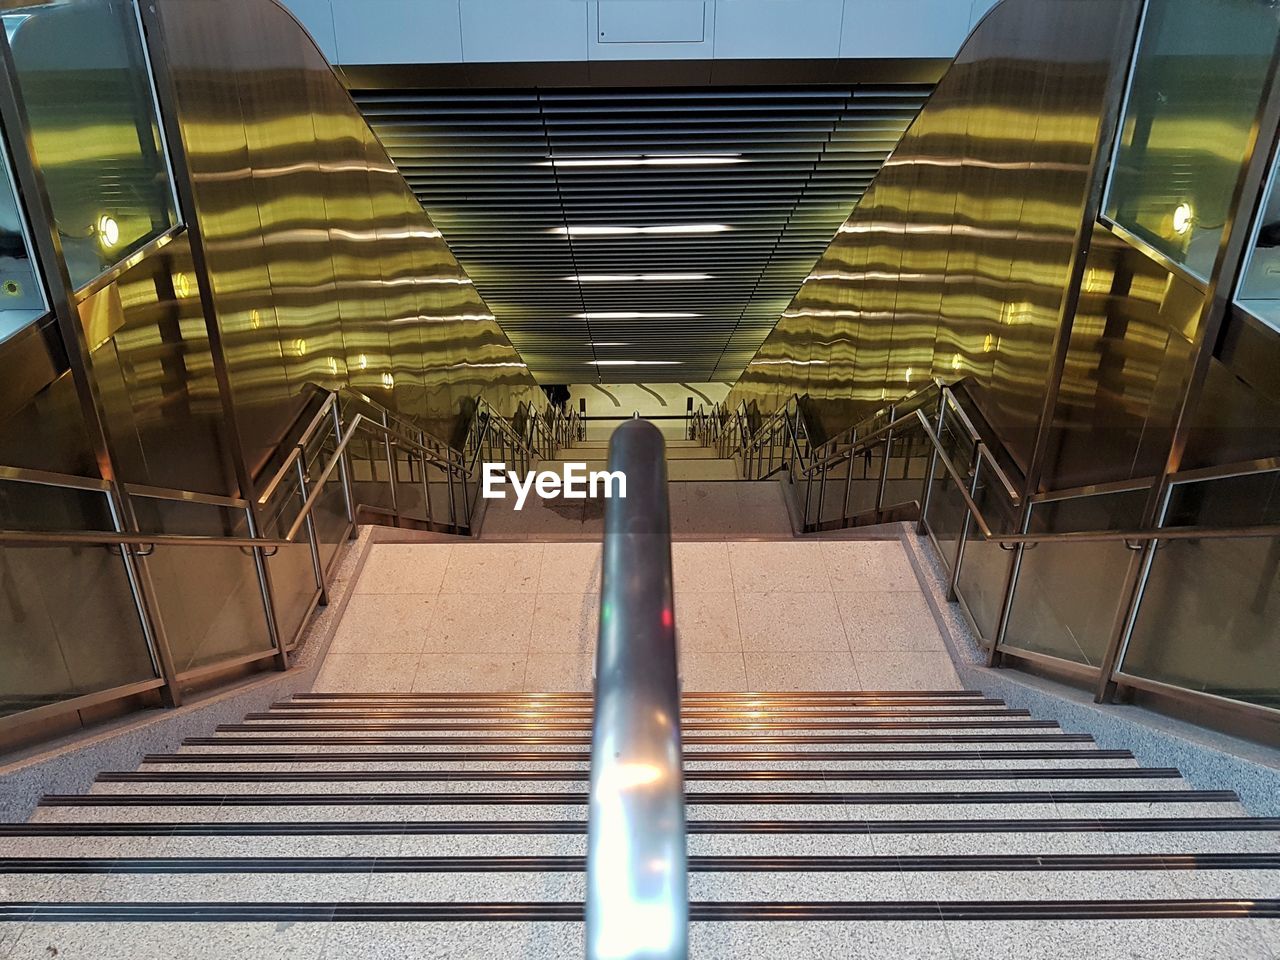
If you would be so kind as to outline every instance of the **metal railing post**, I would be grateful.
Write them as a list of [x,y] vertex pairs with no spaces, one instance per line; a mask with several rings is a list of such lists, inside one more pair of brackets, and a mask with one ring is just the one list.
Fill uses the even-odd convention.
[[[1102,660],[1095,695],[1095,702],[1106,702],[1113,699],[1116,687],[1114,675],[1122,663],[1128,643],[1135,625],[1159,544],[1158,539],[1144,541],[1140,549],[1133,552],[1121,595],[1122,601],[1118,608],[1109,643]],[[1155,515],[1155,528],[1164,527],[1174,487],[1167,484],[1159,501]]]
[[399,509],[396,470],[396,460],[394,456],[388,416],[386,411],[382,411],[381,419],[382,425],[386,431],[383,435],[386,459],[389,471],[389,490],[392,510],[398,520],[400,513]]
[[854,459],[853,452],[856,448],[857,442],[857,431],[855,428],[851,434],[849,455],[846,460],[846,480],[840,520],[842,528],[849,521],[849,506],[854,468]]
[[[890,426],[886,433],[880,474],[874,508],[878,520],[882,512],[884,496],[887,487],[889,468],[889,463],[892,453],[894,434],[892,427]],[[888,412],[888,419],[891,424],[896,420],[896,405],[890,405]]]
[[[350,460],[346,450],[342,450],[340,454],[339,473],[343,491],[344,505],[348,521],[351,526],[350,536],[354,539],[357,534],[356,527],[356,511],[353,491]],[[338,397],[334,397],[332,405],[333,426],[335,437],[335,443],[341,448],[343,437],[343,428]]]
[[[289,658],[285,640],[280,634],[276,617],[272,586],[263,548],[255,546],[252,550],[257,578],[269,637],[276,652],[275,657],[277,668],[282,671],[287,670],[289,665]],[[251,537],[257,539],[260,535],[252,509],[246,507],[245,513]]]
[[[948,600],[953,601],[957,599],[957,587],[968,539],[972,524],[972,513],[966,508],[954,556],[947,594]],[[982,462],[981,452],[982,444],[978,443],[975,447],[972,460],[972,467],[973,473],[969,488],[970,500],[975,502],[980,478]]]
[[[140,625],[157,673],[165,685],[159,689],[165,706],[176,707],[182,704],[183,697],[178,683],[176,666],[164,627],[158,602],[144,557],[135,554],[135,547],[123,543],[119,547],[131,595],[140,620]],[[122,534],[126,532],[122,513],[115,501],[113,491],[108,490],[104,492],[115,531]]]
[[[314,518],[314,511],[308,511],[305,522],[313,571],[320,594],[320,604],[328,606],[329,600],[320,553],[317,529]],[[305,449],[295,463],[301,499],[303,504],[307,503],[309,495],[305,459]]]
[[[920,505],[920,515],[917,524],[917,536],[924,536],[927,531],[927,515],[932,496],[932,490],[938,462],[939,449],[930,442],[930,454],[923,487]],[[939,394],[939,405],[936,431],[936,435],[941,439],[945,423],[946,403],[944,387]]]
[[421,465],[421,477],[424,499],[425,518],[428,523],[434,523],[434,513],[432,507],[429,475],[430,465],[428,460],[425,454],[421,454],[419,458]]
[[[988,654],[988,666],[997,667],[1001,665],[1002,657],[999,651],[1007,635],[1020,574],[1026,544],[1018,542],[1012,553],[1003,596],[1000,614]],[[1027,502],[1026,507],[1022,512],[1022,520],[1019,526],[1019,533],[1026,534],[1030,527],[1033,504]]]

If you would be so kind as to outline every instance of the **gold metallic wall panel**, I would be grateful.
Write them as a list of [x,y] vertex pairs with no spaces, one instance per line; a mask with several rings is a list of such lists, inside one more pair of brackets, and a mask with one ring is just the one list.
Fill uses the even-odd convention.
[[981,23],[858,206],[843,226],[735,388],[731,401],[748,400],[768,412],[792,393],[809,393],[824,427],[846,426],[853,411],[865,411],[911,393],[937,376],[949,381],[968,378],[978,407],[1024,468],[1031,455],[1077,229],[1082,212],[1108,79],[1127,51],[1135,9],[1133,0],[1005,0]]
[[1163,470],[1179,404],[1187,389],[1192,347],[1204,300],[1201,291],[1101,227],[1095,228],[1050,435],[1046,483],[1051,488],[1068,488],[1097,482],[1157,475]]
[[511,414],[520,401],[542,399],[527,369],[318,50],[292,16],[271,0],[165,0],[159,4],[165,51],[176,81],[180,119],[189,156],[234,400],[251,470],[261,467],[304,408],[306,383],[330,388],[348,384],[448,437],[470,397],[483,392],[500,412]]

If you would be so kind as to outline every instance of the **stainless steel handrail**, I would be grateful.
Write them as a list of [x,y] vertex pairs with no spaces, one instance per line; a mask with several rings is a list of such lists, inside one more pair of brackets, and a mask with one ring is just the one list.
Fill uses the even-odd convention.
[[318,411],[304,430],[285,459],[281,466],[264,487],[259,495],[258,502],[260,506],[265,506],[273,497],[283,482],[291,476],[294,463],[303,453],[308,443],[314,438],[322,424],[328,425],[332,408],[337,400],[337,392],[330,392]]
[[609,469],[625,475],[626,496],[606,499],[600,625],[597,654],[588,823],[586,920],[588,960],[673,960],[687,957],[688,903],[685,810],[683,790],[679,676],[674,616],[670,523],[664,443],[661,432],[648,421],[632,420],[617,427],[610,440]]
[[[969,417],[957,400],[952,389],[938,383],[938,392],[942,402],[957,416],[970,439],[977,445],[978,455],[995,475],[1014,505],[1020,505],[1022,498],[1011,478],[996,460]],[[834,452],[820,459],[812,459],[809,465],[804,468],[804,476],[810,477],[863,453],[868,448],[876,445],[877,441],[915,419],[919,409],[892,420],[871,433],[853,440],[848,448]],[[871,417],[863,419],[862,423],[873,422],[886,414],[881,411]],[[822,450],[828,444],[822,444],[816,450]]]
[[[317,503],[327,493],[326,484],[343,462],[346,450],[361,429],[393,435],[398,442],[408,443],[420,452],[431,453],[425,448],[397,435],[386,426],[358,413],[351,421],[324,469],[310,484],[312,488],[293,523],[282,538],[201,536],[166,534],[128,534],[109,532],[0,531],[0,542],[33,544],[52,543],[103,545],[181,545],[273,548],[297,543],[299,534],[306,526]],[[161,492],[154,488],[149,488],[154,493]]]
[[101,479],[71,475],[20,467],[0,466],[0,481],[24,483],[91,492],[105,492],[110,490],[111,484]]
[[56,545],[121,546],[126,545],[149,546],[156,545],[251,548],[268,549],[295,544],[297,540],[244,537],[224,537],[209,535],[147,534],[126,534],[107,531],[96,532],[18,531],[0,531],[0,542],[23,545]]
[[[319,434],[330,429],[332,410],[342,394],[347,394],[372,407],[389,420],[411,427],[407,422],[379,406],[376,402],[356,390],[331,391],[321,406],[295,442],[293,448],[263,489],[258,499],[259,505],[264,506],[274,497],[281,485],[293,475],[296,461],[302,456],[310,442]],[[436,468],[458,470],[463,468],[462,454],[441,442],[436,446],[430,446],[406,436],[404,430],[391,430],[387,424],[378,424],[383,431],[394,438],[401,445],[408,445],[421,455],[430,459]],[[366,424],[377,424],[374,419],[361,415]],[[424,437],[429,435],[417,428],[413,428],[413,432],[421,433]]]
[[[1013,534],[996,534],[968,490],[969,480],[956,466],[943,447],[941,440],[921,411],[916,411],[914,415],[925,434],[935,448],[938,458],[954,482],[983,540],[1012,548],[1020,544],[1104,542],[1139,543],[1149,541],[1179,540],[1267,538],[1280,536],[1280,525],[1270,524],[1239,527],[1174,527],[1121,531],[1078,531],[1038,534],[1023,533]],[[1276,472],[1280,467],[1268,467],[1254,471],[1258,473]],[[1232,472],[1224,476],[1241,476],[1240,472]],[[1200,479],[1216,479],[1212,476]]]

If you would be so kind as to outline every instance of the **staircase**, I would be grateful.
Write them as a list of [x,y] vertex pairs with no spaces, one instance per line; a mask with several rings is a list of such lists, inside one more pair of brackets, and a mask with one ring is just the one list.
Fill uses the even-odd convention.
[[[1280,935],[1280,819],[1250,818],[1231,792],[1191,789],[1174,769],[1141,768],[1128,751],[1109,749],[974,691],[685,694],[683,709],[694,957],[1072,958],[1275,958]],[[586,793],[592,702],[589,694],[314,694],[301,695],[144,760],[139,770],[101,773],[89,794],[47,796],[29,823],[0,826],[0,958],[111,958],[582,957]]]
[[[720,458],[716,449],[704,445],[698,440],[666,438],[665,445],[668,479],[672,481],[703,481],[738,480],[740,475],[736,460]],[[578,442],[559,460],[545,463],[546,468],[557,469],[564,462],[586,462],[588,470],[605,470],[608,457],[608,439],[587,439]]]

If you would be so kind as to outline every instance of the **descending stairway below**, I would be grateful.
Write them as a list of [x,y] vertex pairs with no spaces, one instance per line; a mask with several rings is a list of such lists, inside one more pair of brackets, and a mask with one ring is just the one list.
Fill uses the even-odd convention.
[[[1275,958],[1280,935],[1280,820],[1249,817],[1231,792],[1191,789],[1174,769],[1143,769],[1127,751],[1109,749],[973,691],[685,695],[683,709],[694,957],[1190,957]],[[186,742],[176,753],[150,755],[136,772],[103,772],[88,795],[47,796],[29,824],[0,826],[0,958],[111,958],[580,957],[591,697],[584,694],[334,694],[305,694]]]
[[[735,537],[791,537],[792,531],[781,484],[776,480],[742,481],[737,460],[716,458],[716,451],[693,440],[667,439],[665,447],[673,538],[692,539]],[[481,537],[489,540],[599,539],[603,532],[603,499],[567,500],[561,497],[543,499],[531,490],[521,512],[514,509],[514,497],[487,502]],[[587,439],[561,451],[559,459],[539,462],[538,469],[562,472],[565,463],[583,463],[587,472],[608,470],[608,441]]]

